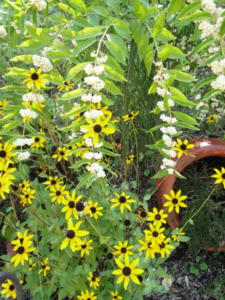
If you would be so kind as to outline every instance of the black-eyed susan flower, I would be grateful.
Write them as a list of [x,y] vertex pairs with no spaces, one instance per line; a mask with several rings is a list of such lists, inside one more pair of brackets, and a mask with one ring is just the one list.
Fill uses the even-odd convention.
[[134,111],[130,112],[129,114],[125,115],[122,117],[124,121],[134,120],[133,119],[140,113],[138,112],[132,112]]
[[135,213],[137,217],[139,220],[139,221],[144,222],[146,220],[147,216],[147,212],[143,206],[141,205],[136,209]]
[[91,291],[90,293],[88,290],[84,290],[86,291],[81,291],[81,295],[77,296],[78,300],[96,300],[97,298],[97,296],[95,296],[94,292]]
[[168,208],[168,212],[175,210],[177,214],[178,213],[180,212],[180,207],[186,207],[188,206],[184,203],[182,202],[188,197],[184,195],[181,195],[181,190],[177,190],[179,191],[176,193],[171,188],[169,196],[168,194],[164,194],[164,197],[168,200],[164,203],[164,207],[166,207]]
[[187,156],[188,154],[188,150],[194,148],[195,146],[194,144],[190,144],[188,140],[187,139],[183,140],[182,140],[178,138],[174,148],[173,148],[177,153],[178,158],[179,158],[183,155]]
[[76,196],[76,193],[74,189],[70,195],[69,192],[66,196],[66,199],[62,202],[64,206],[61,211],[66,213],[66,219],[69,219],[72,215],[77,219],[79,219],[79,217],[84,211],[85,207],[82,201],[79,200],[82,198],[82,195],[80,195]]
[[25,243],[29,246],[32,244],[32,240],[34,236],[33,234],[29,234],[27,229],[26,231],[25,229],[24,233],[18,232],[17,233],[17,239],[12,241],[11,242],[12,245],[22,246],[24,242]]
[[131,262],[129,260],[129,256],[127,256],[126,255],[125,260],[124,264],[121,260],[118,259],[115,259],[116,264],[118,265],[119,269],[113,271],[112,274],[115,275],[119,275],[117,282],[119,284],[123,282],[124,284],[124,289],[126,290],[129,284],[130,280],[139,285],[140,283],[140,282],[137,276],[138,275],[142,274],[144,271],[145,270],[136,268],[139,262],[139,259],[137,258]]
[[60,160],[64,160],[68,161],[68,157],[71,153],[70,149],[69,151],[68,148],[64,147],[58,147],[56,153],[52,155],[52,157],[57,159],[58,162],[62,161]]
[[108,135],[112,134],[115,132],[115,128],[111,125],[109,124],[109,120],[107,119],[103,119],[100,117],[99,117],[95,120],[91,120],[93,119],[86,118],[88,125],[83,125],[82,124],[81,129],[84,133],[84,139],[91,137],[93,140],[94,147],[99,142],[99,138],[101,133]]
[[131,207],[130,207],[129,203],[132,203],[136,201],[132,199],[131,200],[130,196],[126,195],[123,191],[121,194],[114,193],[114,195],[118,198],[115,198],[111,199],[111,202],[114,203],[111,207],[112,208],[117,206],[121,207],[120,208],[121,213],[123,213],[124,209],[126,208],[131,211]]
[[32,68],[28,71],[27,71],[24,73],[27,78],[23,80],[23,83],[27,84],[27,87],[31,89],[35,89],[38,90],[45,87],[45,85],[48,81],[47,82],[46,75],[44,74],[42,74],[42,69],[36,70],[33,68]]
[[53,176],[49,176],[48,180],[43,183],[48,186],[45,188],[52,190],[54,189],[63,183],[63,182],[62,178],[55,176],[51,177]]
[[213,183],[218,184],[222,183],[225,190],[225,168],[223,167],[222,166],[221,170],[216,169],[216,167],[214,170],[215,172],[216,173],[211,176],[212,178],[216,178],[215,182]]
[[93,246],[92,248],[91,243],[94,241],[92,240],[77,240],[76,242],[76,246],[75,251],[80,251],[80,256],[83,257],[86,255],[88,256],[90,252],[90,250],[93,250]]
[[75,225],[73,223],[71,219],[69,219],[68,224],[68,229],[66,233],[66,237],[63,241],[60,247],[61,251],[62,250],[68,246],[70,247],[73,252],[77,250],[76,248],[76,244],[77,242],[81,242],[81,240],[80,238],[89,234],[89,232],[85,230],[79,230],[79,228],[82,223],[82,221],[77,222]]
[[171,239],[168,237],[169,238],[164,237],[166,238],[160,242],[159,247],[158,253],[160,253],[161,257],[163,257],[168,256],[171,252],[173,248],[174,250],[174,246],[170,244]]
[[163,226],[162,228],[160,223],[157,223],[154,225],[150,223],[149,225],[149,229],[145,230],[144,231],[146,239],[146,240],[150,240],[153,244],[157,244],[161,242],[164,238],[166,236],[162,233],[166,230],[165,229]]
[[97,219],[100,218],[98,217],[103,215],[101,211],[103,210],[103,207],[98,206],[98,203],[96,202],[88,201],[86,204],[85,210],[88,215],[89,213],[89,215],[97,220]]
[[61,85],[57,86],[57,89],[60,91],[68,91],[74,88],[74,84],[72,83],[70,82],[72,81],[66,81]]
[[1,291],[0,289],[1,294],[6,296],[7,298],[11,298],[16,299],[16,289],[12,281],[8,279],[6,283],[2,283],[1,286]]
[[32,271],[33,269],[36,265],[36,263],[34,263],[32,259],[30,259],[28,260],[29,266],[29,271]]
[[116,150],[121,150],[121,142],[120,138],[116,138],[112,143],[112,144]]
[[47,273],[50,269],[49,260],[50,259],[46,258],[41,262],[41,267],[38,273],[39,274],[43,274],[44,278],[47,274]]
[[158,244],[153,244],[151,240],[139,240],[140,245],[141,243],[141,248],[140,246],[139,251],[145,251],[146,258],[150,258],[149,257],[153,259],[155,258],[155,254],[159,252],[159,248]]
[[22,193],[23,191],[23,194],[26,189],[30,189],[31,187],[30,182],[27,180],[23,180],[22,183],[19,184],[19,186]]
[[45,138],[41,137],[32,137],[33,141],[32,145],[31,143],[31,148],[41,148],[45,147],[44,144],[46,140]]
[[12,158],[12,157],[16,155],[13,151],[13,149],[16,147],[8,142],[5,143],[0,143],[0,169],[3,169],[5,165],[9,165],[7,164],[13,163]]
[[20,197],[20,204],[23,206],[31,205],[32,204],[32,200],[34,199],[35,190],[34,189],[26,188],[28,189],[24,189],[22,194],[18,197]]
[[114,291],[116,292],[111,292],[111,296],[112,296],[111,300],[122,300],[123,298],[123,297],[119,295],[118,291]]
[[185,236],[185,232],[182,231],[183,228],[176,228],[175,232],[176,230],[176,232],[171,235],[171,237],[174,242],[178,242],[177,241],[179,242],[181,237],[184,236]]
[[164,224],[162,223],[166,224],[166,220],[168,216],[163,209],[159,210],[158,209],[154,207],[152,212],[148,212],[147,219],[149,221],[154,223],[152,224]]
[[4,199],[6,198],[5,194],[8,194],[10,191],[10,187],[12,183],[9,179],[9,176],[8,178],[7,174],[0,173],[0,196],[3,200]]
[[132,153],[131,156],[130,154],[126,160],[126,164],[128,165],[132,163],[135,157]]
[[28,255],[29,253],[34,251],[35,249],[34,247],[30,247],[32,243],[33,242],[29,240],[31,239],[25,239],[22,241],[20,237],[19,242],[21,243],[16,242],[16,240],[12,241],[11,243],[15,245],[13,248],[13,251],[17,252],[16,253],[11,259],[10,261],[16,266],[20,264],[24,265],[24,261],[29,259]]
[[89,272],[87,279],[88,279],[90,287],[93,287],[95,289],[99,287],[100,278],[99,277],[95,275],[95,272]]
[[218,115],[214,114],[212,114],[208,116],[207,119],[207,123],[209,123],[210,124],[215,122],[218,121]]
[[115,252],[114,250],[113,255],[118,255],[119,257],[117,258],[121,259],[127,257],[125,256],[129,256],[133,254],[134,253],[129,250],[133,249],[133,246],[129,246],[128,243],[128,241],[123,242],[119,241],[119,244],[115,246],[114,245]]
[[55,186],[55,187],[51,189],[50,196],[52,197],[51,200],[53,202],[57,202],[57,204],[60,204],[64,202],[65,201],[65,197],[68,193],[68,191],[66,191],[66,186]]

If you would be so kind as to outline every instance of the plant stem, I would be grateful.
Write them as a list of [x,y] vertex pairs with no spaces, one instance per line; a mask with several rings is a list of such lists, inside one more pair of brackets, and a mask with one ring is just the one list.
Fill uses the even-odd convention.
[[202,209],[208,201],[217,188],[218,186],[217,184],[212,190],[208,196],[203,202],[196,212],[185,222],[184,226],[182,226],[183,231],[185,227],[186,227],[190,220],[194,218]]

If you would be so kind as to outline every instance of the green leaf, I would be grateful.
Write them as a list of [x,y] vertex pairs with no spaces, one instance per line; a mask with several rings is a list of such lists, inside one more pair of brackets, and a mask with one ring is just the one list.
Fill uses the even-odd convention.
[[204,271],[208,269],[208,265],[205,263],[201,263],[200,266],[199,266],[202,271]]
[[178,19],[185,16],[189,14],[189,15],[199,10],[197,9],[200,9],[201,5],[201,1],[195,1],[189,5],[184,6],[184,7],[180,12],[177,17],[177,19]]
[[64,80],[60,73],[59,73],[57,69],[53,69],[50,73],[47,74],[47,79],[52,83],[58,85],[62,85],[64,84]]
[[172,94],[171,97],[176,103],[182,106],[190,107],[190,108],[195,106],[196,104],[193,102],[187,99],[186,97],[181,91],[174,87],[169,87],[171,94]]
[[163,169],[158,172],[152,177],[150,178],[155,179],[162,178],[168,175],[168,173],[166,169]]
[[183,0],[171,0],[171,2],[168,8],[168,14],[169,16],[174,14],[178,12],[185,4],[185,1]]
[[152,37],[155,38],[156,38],[156,37],[162,30],[164,26],[165,22],[165,12],[161,12],[158,17],[157,17],[152,30]]
[[127,81],[126,78],[119,73],[114,70],[115,69],[110,66],[105,64],[104,63],[105,72],[104,72],[106,76],[110,79],[114,80],[115,81]]
[[91,186],[91,184],[98,178],[95,175],[91,174],[84,174],[86,175],[82,176],[80,180],[78,185],[76,187],[77,190],[84,186],[87,188]]
[[114,95],[122,95],[122,93],[119,87],[116,86],[112,81],[106,80],[105,81],[105,89],[109,92]]
[[174,46],[170,44],[166,44],[166,45],[161,46],[158,55],[159,59],[164,61],[165,60],[168,58],[175,59],[181,59],[181,60],[185,58],[186,54],[180,49],[179,48]]
[[182,112],[178,112],[174,111],[174,113],[176,117],[179,121],[181,121],[192,124],[198,125],[198,122],[192,117]]
[[95,37],[99,35],[102,35],[102,30],[105,28],[102,26],[97,26],[95,27],[87,27],[80,31],[78,33],[75,38],[77,40],[83,40]]
[[197,90],[210,83],[215,79],[216,79],[216,75],[215,75],[208,77],[203,79],[203,80],[200,81],[192,87],[191,92],[192,93],[193,93]]
[[134,13],[137,19],[143,22],[143,20],[144,22],[147,16],[146,13],[146,9],[142,3],[138,0],[136,0],[133,7],[134,9]]
[[194,48],[192,51],[192,53],[198,53],[209,47],[210,45],[214,43],[214,42],[213,38],[212,40],[207,40],[203,41],[200,43],[195,47]]
[[15,62],[24,62],[26,64],[31,64],[32,62],[32,55],[18,55],[20,56],[16,56],[10,59],[10,61]]
[[212,90],[214,89],[211,90],[205,94],[202,98],[202,101],[207,100],[211,98],[221,94],[223,92],[220,90]]
[[122,38],[126,39],[130,39],[130,32],[129,23],[127,21],[116,18],[114,18],[112,19],[114,30],[115,28],[116,33],[120,35]]
[[212,15],[210,13],[206,12],[198,12],[179,18],[179,22],[187,22],[201,20],[208,19],[212,18]]
[[83,41],[78,43],[75,48],[73,52],[73,55],[77,56],[86,49],[90,47],[90,46],[96,42],[96,39],[92,39],[92,40]]
[[160,41],[165,42],[172,40],[175,40],[176,38],[169,30],[164,27],[156,37],[156,39]]
[[80,63],[70,69],[67,75],[66,79],[67,81],[73,79],[79,72],[83,71],[84,67],[89,63],[87,62],[83,62],[85,63]]
[[59,98],[63,100],[68,100],[76,98],[85,93],[86,90],[84,89],[77,89],[72,91],[71,91],[64,94]]
[[82,159],[84,160],[80,160],[76,162],[76,163],[71,166],[70,167],[70,168],[75,169],[77,169],[84,165],[88,164],[89,162],[90,164],[90,160],[86,159]]
[[220,34],[222,37],[225,33],[225,19],[224,19],[221,25],[220,30]]
[[200,67],[203,66],[207,66],[213,62],[222,58],[222,54],[219,52],[217,53],[216,53],[211,56],[205,61],[201,64],[199,65]]
[[76,9],[80,9],[82,11],[86,11],[86,5],[83,0],[66,0],[66,2],[74,8]]
[[187,73],[183,72],[179,70],[173,69],[169,70],[166,72],[169,73],[171,75],[175,75],[175,79],[178,81],[185,82],[191,82],[196,80],[193,76]]
[[107,37],[108,41],[105,41],[106,46],[110,52],[117,60],[118,61],[124,64],[125,64],[127,55],[128,54],[126,45],[122,38],[118,35],[114,34],[108,34]]

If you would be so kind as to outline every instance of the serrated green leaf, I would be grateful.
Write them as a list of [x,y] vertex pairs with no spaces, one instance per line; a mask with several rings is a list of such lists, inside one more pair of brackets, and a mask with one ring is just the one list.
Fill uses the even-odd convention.
[[83,41],[78,43],[75,48],[73,52],[73,55],[77,56],[86,49],[88,48],[96,42],[96,39],[92,39],[92,40]]
[[176,38],[169,30],[164,27],[156,37],[156,39],[163,42],[167,42],[171,40],[175,40]]
[[161,46],[158,55],[159,59],[164,61],[165,60],[168,58],[175,59],[184,59],[186,55],[182,50],[177,47],[174,46],[170,44],[166,44],[166,45]]
[[191,92],[193,93],[197,90],[208,84],[210,84],[215,78],[216,80],[216,75],[212,76],[205,78],[204,79],[200,81],[192,87]]

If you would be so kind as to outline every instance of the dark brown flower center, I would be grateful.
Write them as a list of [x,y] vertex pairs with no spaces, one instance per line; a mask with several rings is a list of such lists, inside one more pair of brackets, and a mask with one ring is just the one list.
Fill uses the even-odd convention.
[[119,198],[119,202],[121,203],[125,203],[126,201],[126,197],[122,196]]
[[23,254],[25,252],[25,248],[22,246],[18,248],[17,251],[18,254]]
[[161,215],[160,214],[156,214],[155,217],[156,220],[160,220],[161,219]]
[[181,146],[180,144],[180,149],[184,151],[187,150],[187,145],[183,144]]
[[178,199],[174,198],[173,200],[172,198],[172,202],[175,206],[178,202]]
[[74,208],[75,206],[75,202],[74,201],[70,201],[68,204],[68,205],[70,208]]
[[86,244],[82,244],[81,247],[82,249],[86,249],[87,247],[87,245]]
[[59,155],[60,154],[62,156],[65,154],[64,151],[60,151]]
[[93,214],[97,212],[95,211],[97,211],[95,207],[91,207],[90,209],[92,213]]
[[129,226],[131,224],[130,220],[126,219],[124,222],[125,227],[126,226]]
[[131,273],[131,269],[128,267],[124,267],[122,271],[122,272],[125,276],[129,276]]
[[9,290],[12,291],[15,289],[14,285],[13,284],[9,286]]
[[159,248],[165,248],[166,244],[165,246],[165,243],[162,242],[159,246],[161,247]]
[[51,185],[55,185],[57,183],[56,180],[51,180]]
[[75,237],[75,232],[72,230],[67,231],[67,235],[66,233],[67,238],[72,239]]
[[140,215],[141,215],[142,218],[146,218],[147,214],[145,211],[142,211]]
[[39,142],[40,140],[39,136],[38,138],[37,136],[35,139],[35,142]]
[[56,195],[59,196],[61,195],[61,191],[56,191]]
[[129,118],[133,117],[133,114],[131,112],[128,116]]
[[31,74],[31,79],[34,80],[38,80],[39,79],[39,75],[35,72]]
[[84,209],[84,204],[82,202],[78,202],[76,205],[76,210],[79,211],[83,211]]
[[0,152],[0,157],[5,158],[6,156],[6,151],[2,150]]
[[152,235],[155,237],[158,237],[159,233],[157,231],[153,231]]
[[102,128],[101,125],[97,124],[94,126],[94,131],[97,133],[101,132]]
[[96,277],[94,276],[90,279],[94,282],[96,281]]
[[224,180],[225,178],[225,174],[224,172],[221,176]]
[[46,265],[42,265],[42,266],[43,271],[46,267]]
[[126,247],[122,247],[121,249],[121,253],[126,253],[127,251]]

